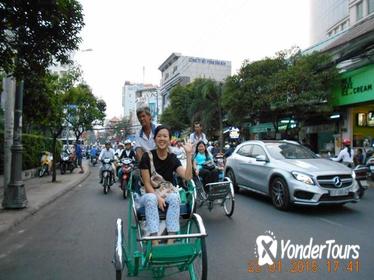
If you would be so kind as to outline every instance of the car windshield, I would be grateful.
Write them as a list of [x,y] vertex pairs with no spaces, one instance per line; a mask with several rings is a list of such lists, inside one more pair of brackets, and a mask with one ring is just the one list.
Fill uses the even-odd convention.
[[284,159],[311,159],[318,158],[311,150],[301,145],[294,144],[288,143],[266,143],[266,147],[272,157],[279,160]]

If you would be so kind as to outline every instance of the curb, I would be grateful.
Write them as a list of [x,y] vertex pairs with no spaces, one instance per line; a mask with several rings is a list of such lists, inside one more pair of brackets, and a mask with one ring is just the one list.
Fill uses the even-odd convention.
[[27,209],[15,210],[11,210],[9,211],[15,214],[19,211],[23,211],[22,214],[15,218],[10,224],[5,226],[4,228],[0,229],[0,237],[1,237],[16,226],[18,225],[29,217],[35,214],[40,210],[57,200],[57,199],[61,197],[72,190],[80,184],[87,179],[91,172],[92,171],[88,168],[87,168],[85,173],[77,180],[71,182],[66,185],[64,189],[52,196],[31,207],[25,208]]

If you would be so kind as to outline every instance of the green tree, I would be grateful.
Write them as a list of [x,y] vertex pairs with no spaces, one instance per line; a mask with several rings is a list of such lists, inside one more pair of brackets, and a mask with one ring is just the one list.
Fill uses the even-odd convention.
[[120,121],[116,123],[112,129],[112,132],[115,137],[119,137],[121,140],[122,141],[126,140],[128,136],[132,133],[131,128],[130,118],[123,117]]
[[2,15],[0,27],[0,69],[1,69],[19,79],[27,76],[45,72],[45,69],[55,62],[68,63],[71,50],[77,49],[81,40],[79,33],[84,25],[81,3],[75,0],[39,0],[33,1],[27,0],[23,1],[19,0],[15,1],[6,0],[1,2],[0,7],[0,14]]
[[178,85],[171,91],[170,96],[170,104],[163,112],[160,119],[161,123],[165,124],[169,126],[174,130],[183,130],[189,127],[191,121],[189,117],[190,113],[189,112],[189,107],[191,103],[190,99],[191,99],[191,86],[184,86]]
[[74,132],[77,142],[80,137],[85,131],[93,129],[93,125],[103,125],[105,117],[105,102],[96,98],[93,94],[90,88],[85,84],[80,84],[66,91],[64,103],[67,104],[67,109],[66,120],[70,125],[71,128]]
[[[286,118],[302,121],[317,113],[328,112],[331,110],[327,103],[330,88],[337,76],[337,71],[335,67],[327,67],[330,63],[330,59],[327,55],[318,53],[303,55],[297,47],[292,49],[280,52],[273,58],[268,58],[250,63],[248,61],[244,62],[238,74],[228,78],[224,88],[223,99],[223,107],[228,113],[229,120],[240,126],[247,122],[272,122],[277,133],[280,120]],[[291,125],[290,121],[287,127]]]
[[284,53],[278,53],[275,58],[268,58],[250,63],[248,60],[244,62],[238,74],[228,78],[225,85],[222,100],[223,107],[226,111],[230,122],[234,123],[241,127],[246,123],[250,122],[254,123],[261,117],[262,113],[268,109],[269,105],[272,101],[274,93],[274,88],[276,84],[274,79],[276,74],[280,71],[287,68],[287,64]]

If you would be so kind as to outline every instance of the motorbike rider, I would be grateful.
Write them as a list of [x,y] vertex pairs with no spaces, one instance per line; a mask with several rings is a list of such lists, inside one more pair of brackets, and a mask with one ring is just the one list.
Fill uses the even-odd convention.
[[124,150],[124,144],[120,142],[117,144],[117,150],[115,152],[115,156],[116,154],[117,158],[120,158],[122,154],[122,153]]
[[90,150],[90,154],[91,160],[97,157],[97,151],[96,144],[95,146],[94,144]]
[[[120,155],[118,156],[120,161],[125,158],[129,158],[133,161],[131,162],[135,162],[136,157],[135,154],[134,150],[132,148],[132,144],[131,140],[127,139],[124,143],[125,145],[125,149],[123,150],[122,151]],[[118,178],[121,178],[122,174],[122,170],[120,167],[117,172],[118,176]]]
[[[111,142],[109,141],[108,140],[105,144],[105,149],[102,150],[99,156],[99,161],[103,160],[104,159],[109,159],[114,160],[115,158],[115,153],[113,149],[111,147]],[[100,168],[100,173],[99,171],[100,177],[100,183],[104,182],[103,181],[102,172],[103,168],[103,164]],[[113,183],[115,180],[115,175],[113,171],[112,177],[113,175]],[[115,170],[115,165],[114,167],[112,162],[112,166],[113,170]]]
[[119,154],[119,159],[126,158],[131,158],[134,162],[136,156],[134,150],[132,148],[132,144],[131,140],[127,139],[124,143],[125,144],[125,148],[122,152],[120,156]]
[[354,152],[352,148],[351,147],[351,140],[347,138],[345,138],[342,143],[344,147],[336,158],[332,158],[333,161],[341,162],[349,167],[353,167]]

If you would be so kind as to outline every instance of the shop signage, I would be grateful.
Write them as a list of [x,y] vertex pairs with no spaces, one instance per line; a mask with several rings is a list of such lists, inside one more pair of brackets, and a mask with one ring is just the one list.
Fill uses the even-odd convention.
[[370,101],[374,101],[374,66],[370,65],[356,70],[347,72],[342,74],[341,77],[340,83],[336,85],[333,89],[332,97],[331,99],[332,105],[337,106],[347,105],[357,103]]
[[217,60],[211,59],[200,58],[190,57],[189,60],[189,62],[204,64],[216,65],[225,66],[226,66],[226,61]]

